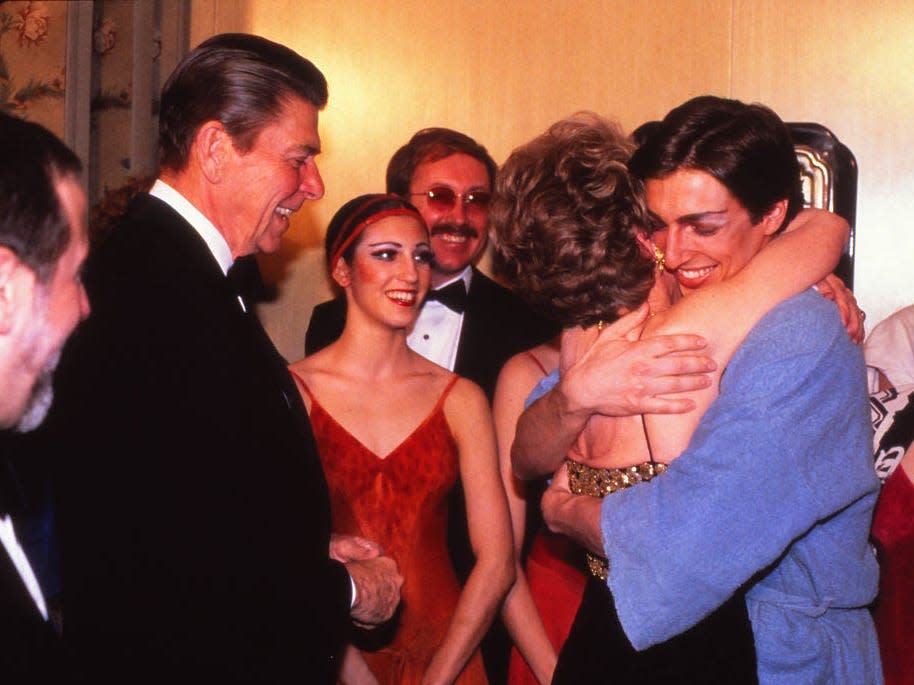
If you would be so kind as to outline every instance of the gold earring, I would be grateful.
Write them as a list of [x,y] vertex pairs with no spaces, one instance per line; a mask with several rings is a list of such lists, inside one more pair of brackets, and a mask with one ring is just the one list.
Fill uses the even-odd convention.
[[654,250],[653,257],[658,273],[662,274],[665,269],[665,254],[663,250],[657,246],[654,246]]

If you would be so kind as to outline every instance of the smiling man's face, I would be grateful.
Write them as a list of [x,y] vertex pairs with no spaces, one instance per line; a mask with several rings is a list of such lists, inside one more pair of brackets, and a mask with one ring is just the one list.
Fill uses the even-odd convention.
[[[488,234],[488,201],[492,183],[485,165],[474,157],[461,153],[455,153],[441,159],[423,162],[417,166],[410,184],[410,201],[416,206],[429,228],[432,248],[435,258],[432,276],[433,287],[450,279],[475,261],[486,246]],[[454,201],[449,203],[436,202],[427,194],[436,189],[450,190]]]
[[708,284],[724,281],[740,271],[761,249],[780,226],[780,219],[767,213],[758,223],[753,224],[748,211],[723,184],[706,172],[693,169],[679,169],[660,179],[650,179],[645,183],[647,206],[659,221],[659,227],[653,234],[653,240],[665,253],[665,266],[677,279],[684,295]]
[[300,98],[292,98],[285,106],[275,121],[263,127],[249,151],[242,153],[233,148],[223,168],[220,192],[219,215],[214,222],[226,238],[234,257],[256,252],[273,253],[279,248],[282,236],[289,228],[290,216],[308,200],[316,200],[323,196],[324,186],[315,159],[320,150],[320,140],[318,132],[318,110],[312,103]]

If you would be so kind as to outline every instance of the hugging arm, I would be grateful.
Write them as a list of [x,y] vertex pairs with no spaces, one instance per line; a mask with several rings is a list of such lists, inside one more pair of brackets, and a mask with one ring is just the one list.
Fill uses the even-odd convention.
[[[860,355],[842,339],[846,334],[834,323],[827,324],[827,313],[811,294],[772,313],[738,350],[721,384],[721,395],[702,419],[687,450],[670,464],[668,472],[647,486],[627,489],[602,500],[601,520],[605,552],[610,561],[609,581],[624,630],[637,649],[665,640],[695,624],[759,572],[773,564],[816,524],[844,511],[859,508],[856,533],[850,527],[839,541],[832,534],[818,537],[819,552],[832,567],[874,565],[867,548],[867,499],[875,496],[866,400],[860,389],[863,373]],[[859,583],[861,605],[871,600],[867,583]],[[802,575],[811,583],[816,577]]]
[[737,348],[755,324],[774,306],[808,288],[830,274],[837,264],[847,239],[848,225],[840,216],[821,210],[809,209],[800,213],[783,234],[773,239],[737,273],[725,281],[704,287],[683,298],[663,314],[647,322],[643,337],[688,331],[702,335],[708,340],[708,350],[717,363],[713,387],[688,394],[695,402],[696,410],[686,414],[677,415],[645,414],[645,423],[654,459],[667,464],[685,449],[701,417],[717,396],[717,381]]
[[706,374],[714,368],[714,362],[703,353],[705,342],[700,336],[688,334],[655,337],[650,340],[632,340],[648,316],[648,309],[645,305],[621,318],[599,333],[595,328],[563,335],[561,379],[555,387],[529,407],[520,417],[511,453],[514,471],[520,478],[532,478],[551,474],[559,465],[591,415],[625,416],[647,412],[685,412],[695,407],[692,399],[666,396],[709,386]]

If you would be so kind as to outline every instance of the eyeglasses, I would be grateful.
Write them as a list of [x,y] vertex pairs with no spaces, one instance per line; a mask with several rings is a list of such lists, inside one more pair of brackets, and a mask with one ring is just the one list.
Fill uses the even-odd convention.
[[441,211],[449,211],[454,208],[459,198],[468,213],[475,213],[485,216],[490,203],[492,194],[488,191],[478,190],[472,190],[465,193],[457,193],[452,189],[445,186],[435,186],[425,192],[417,193],[410,193],[411,196],[425,196],[429,207]]

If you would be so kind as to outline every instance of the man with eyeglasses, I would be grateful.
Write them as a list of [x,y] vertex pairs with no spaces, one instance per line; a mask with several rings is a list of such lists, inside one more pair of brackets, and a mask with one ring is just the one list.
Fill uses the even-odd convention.
[[[518,297],[483,274],[474,265],[487,245],[489,203],[497,166],[484,147],[466,135],[449,128],[423,128],[394,154],[388,165],[386,177],[387,191],[407,198],[416,206],[429,227],[435,260],[432,267],[432,287],[417,321],[408,338],[409,346],[427,358],[478,383],[491,401],[500,367],[515,353],[541,343],[557,332],[557,328],[534,315]],[[305,354],[312,354],[338,338],[345,322],[345,299],[337,298],[315,307],[306,335]]]
[[[453,130],[439,127],[419,130],[389,161],[386,176],[387,192],[406,197],[416,206],[429,227],[434,260],[429,294],[407,341],[410,347],[430,360],[480,384],[491,402],[500,368],[512,355],[541,343],[557,333],[558,328],[533,314],[520,298],[479,271],[474,265],[487,245],[489,204],[497,166],[485,148],[467,135]],[[305,355],[314,353],[340,337],[345,321],[345,298],[337,298],[315,307],[306,335]],[[452,492],[449,521],[449,549],[458,576],[465,581],[475,560],[469,542],[461,487]],[[490,682],[505,682],[510,641],[498,620],[481,646]]]

